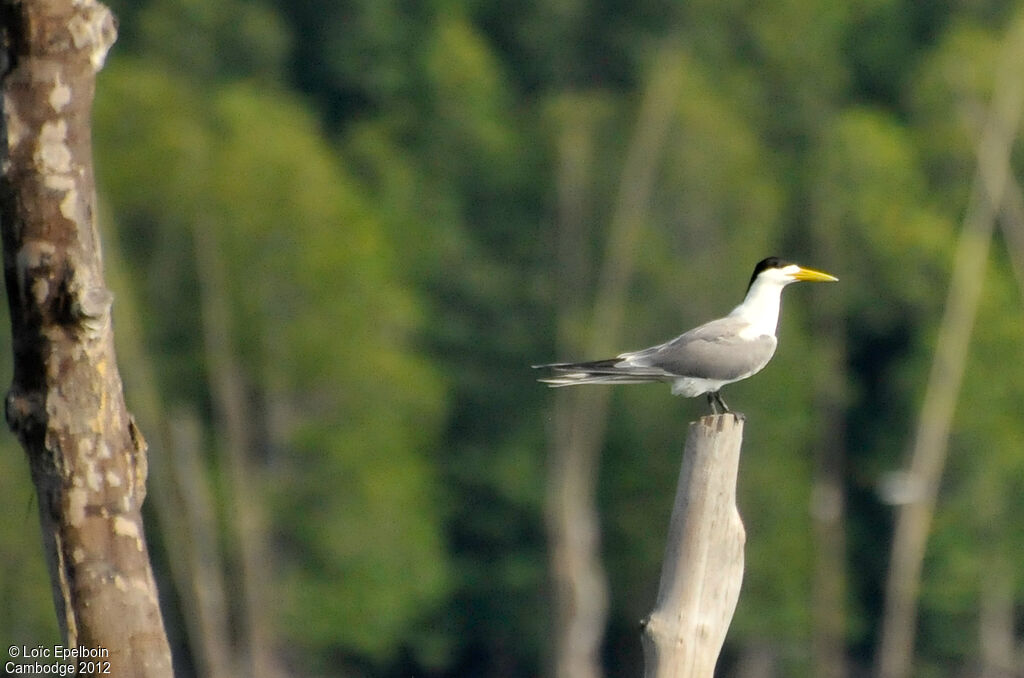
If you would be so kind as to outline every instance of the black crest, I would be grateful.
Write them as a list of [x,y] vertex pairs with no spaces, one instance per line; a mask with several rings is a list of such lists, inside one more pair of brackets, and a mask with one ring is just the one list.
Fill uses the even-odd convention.
[[761,272],[770,269],[780,269],[792,265],[792,262],[781,259],[782,258],[771,256],[757,263],[755,267],[747,288],[749,290],[754,281]]

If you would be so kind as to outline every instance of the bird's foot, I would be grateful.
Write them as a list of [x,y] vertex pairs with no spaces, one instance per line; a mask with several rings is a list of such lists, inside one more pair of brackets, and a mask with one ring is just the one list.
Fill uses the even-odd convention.
[[709,416],[717,416],[727,414],[731,414],[739,421],[745,421],[746,415],[740,412],[736,412],[730,409],[722,398],[719,392],[708,392],[707,399],[711,412]]

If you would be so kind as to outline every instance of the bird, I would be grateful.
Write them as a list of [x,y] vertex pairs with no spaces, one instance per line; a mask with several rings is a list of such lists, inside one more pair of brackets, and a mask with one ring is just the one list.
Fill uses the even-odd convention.
[[821,282],[838,282],[837,277],[772,256],[757,262],[749,282],[745,297],[727,316],[707,322],[664,343],[640,350],[623,353],[614,358],[584,362],[567,362],[532,365],[536,369],[548,369],[554,374],[537,380],[554,387],[588,384],[627,384],[665,382],[671,384],[671,394],[691,398],[706,394],[712,414],[731,413],[720,392],[723,386],[745,379],[761,371],[774,355],[778,343],[776,337],[782,290],[790,284],[798,281]]

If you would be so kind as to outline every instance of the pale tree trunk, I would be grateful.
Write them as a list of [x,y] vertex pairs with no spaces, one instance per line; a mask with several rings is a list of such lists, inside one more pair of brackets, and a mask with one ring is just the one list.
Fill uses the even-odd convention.
[[237,360],[233,344],[228,284],[216,234],[206,223],[194,228],[197,266],[200,283],[204,341],[211,392],[219,421],[219,437],[227,458],[226,484],[231,505],[237,548],[242,596],[238,603],[242,623],[241,648],[245,655],[243,673],[253,678],[273,678],[283,674],[274,642],[272,622],[276,615],[270,594],[271,570],[264,513],[264,487],[259,470],[251,459],[253,417],[248,405],[242,369]]
[[106,651],[113,676],[171,677],[171,659],[145,541],[141,512],[146,480],[146,444],[126,409],[114,351],[111,317],[112,296],[105,286],[95,214],[95,193],[91,156],[90,117],[96,74],[116,36],[113,17],[104,6],[92,0],[56,0],[28,2],[1,1],[3,126],[0,199],[5,275],[12,326],[15,377],[6,402],[7,421],[25,448],[37,494],[45,552],[64,645]]
[[[599,551],[599,527],[595,496],[599,453],[603,442],[610,392],[605,388],[586,388],[560,393],[556,399],[546,497],[546,517],[554,592],[554,672],[557,678],[591,678],[601,675],[600,652],[607,612],[607,585]],[[602,356],[613,351],[622,327],[628,287],[635,264],[637,240],[647,220],[650,199],[682,83],[682,60],[676,50],[665,46],[654,60],[624,165],[604,258],[593,303],[592,336],[588,342],[576,340],[569,328],[579,321],[579,300],[563,299],[560,315],[560,350],[580,349],[586,356]],[[576,245],[585,251],[589,244],[575,241],[582,236],[581,205],[573,202],[573,196],[584,188],[586,155],[580,155],[575,143],[587,143],[571,130],[580,120],[570,119],[567,133],[561,141],[560,202],[561,257],[562,270],[558,285],[563,291],[572,289],[578,282],[570,277],[580,264],[572,259]]]
[[753,640],[746,643],[742,649],[735,668],[730,678],[775,678],[779,675],[777,651],[773,643],[766,640],[757,641]]
[[236,658],[231,640],[228,590],[223,556],[218,540],[217,515],[208,473],[204,467],[201,452],[204,447],[202,424],[195,412],[182,409],[170,414],[167,420],[166,449],[172,463],[170,475],[179,494],[176,503],[180,511],[176,518],[187,532],[178,541],[182,548],[175,552],[182,561],[178,586],[184,609],[191,647],[200,676],[204,678],[229,678],[248,675],[248,670]]
[[738,414],[708,415],[691,424],[684,451],[655,608],[643,622],[644,678],[712,678],[739,598],[744,568],[745,531],[736,504],[736,491],[744,422]]
[[[815,287],[812,319],[820,363],[815,368],[814,399],[816,425],[815,464],[810,503],[814,540],[811,646],[812,674],[818,678],[846,678],[849,672],[846,653],[847,583],[845,519],[846,515],[845,469],[847,424],[845,414],[846,401],[844,367],[847,357],[846,328],[842,295],[822,294],[823,290]],[[842,258],[841,226],[824,212],[814,221],[813,248],[817,261],[836,262]]]
[[[981,665],[980,678],[1012,678],[1024,675],[1024,656],[1018,651],[1015,624],[1016,619],[1013,570],[1004,554],[991,556],[981,571],[979,605],[979,642]],[[999,222],[1022,301],[1024,301],[1024,195],[1018,182],[1014,179],[1011,168],[1007,166],[1005,187],[999,213]],[[975,130],[980,138],[984,128],[984,120],[976,120],[970,113],[978,107],[965,105],[962,109],[964,123]],[[1001,504],[991,518],[1004,524],[1007,517],[1005,505]]]
[[1022,302],[1024,302],[1024,195],[1019,184],[1008,171],[1008,181],[1001,209],[999,221]]
[[[1002,232],[1012,268],[1022,301],[1024,301],[1024,193],[1019,183],[1014,177],[1012,168],[1008,167],[1006,171],[1006,182],[1000,207],[998,223]],[[964,101],[959,107],[960,116],[964,125],[973,131],[979,140],[983,134],[986,122],[984,106],[976,101]]]
[[948,439],[964,370],[996,216],[1008,184],[1009,159],[1024,107],[1024,18],[1018,17],[1007,33],[989,117],[977,148],[978,166],[955,257],[953,275],[909,463],[908,484],[913,494],[898,512],[887,581],[879,651],[876,660],[876,678],[906,678],[911,672],[922,562],[948,448]]
[[[846,557],[844,465],[845,457],[845,421],[840,395],[825,387],[816,391],[819,421],[815,472],[813,481],[810,507],[814,538],[814,556],[812,590],[812,655],[813,675],[819,678],[845,678],[848,673],[845,644],[846,625]],[[827,331],[815,336],[837,353],[835,359],[841,358],[845,341],[841,334],[842,322],[834,326],[839,331]],[[839,378],[841,374],[834,361],[831,369],[822,370],[824,374]],[[834,383],[841,383],[843,379],[837,378]]]
[[[599,556],[599,526],[594,496],[596,480],[596,449],[602,434],[582,426],[577,412],[586,405],[578,398],[593,394],[566,390],[556,394],[554,402],[552,439],[547,471],[546,522],[553,594],[554,674],[557,678],[588,678],[600,675],[599,650],[606,617],[608,595],[605,575]],[[586,204],[592,164],[595,117],[594,101],[574,98],[566,101],[558,112],[558,276],[558,344],[560,352],[578,350],[579,342],[574,340],[573,331],[582,313],[583,282],[590,267]]]
[[1024,667],[1017,657],[1015,630],[1014,581],[1014,568],[1003,555],[989,558],[980,581],[979,622],[979,641],[981,664],[980,678],[1016,678],[1022,675]]
[[127,391],[132,394],[133,410],[150,435],[152,454],[149,469],[153,481],[149,495],[154,507],[165,552],[176,555],[167,562],[181,607],[190,654],[200,678],[230,678],[244,674],[235,671],[224,574],[226,570],[217,535],[218,522],[209,474],[202,464],[203,438],[200,421],[195,413],[178,408],[168,414],[159,390],[159,380],[146,350],[138,304],[126,280],[123,255],[116,237],[107,240],[106,261],[107,277],[119,300],[114,310],[114,321],[118,328],[117,343]]

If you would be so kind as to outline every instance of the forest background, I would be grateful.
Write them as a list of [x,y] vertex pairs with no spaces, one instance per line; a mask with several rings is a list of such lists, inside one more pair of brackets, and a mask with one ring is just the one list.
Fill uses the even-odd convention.
[[[579,358],[593,345],[615,352],[660,342],[737,304],[754,262],[773,253],[836,274],[841,284],[787,290],[776,359],[759,377],[729,389],[728,402],[748,416],[738,499],[748,532],[746,577],[720,668],[728,676],[865,675],[876,656],[899,476],[914,435],[976,171],[978,141],[1009,44],[1024,19],[1022,2],[873,0],[554,2],[327,0],[112,0],[121,35],[98,81],[94,136],[107,270],[115,290],[115,329],[128,402],[151,446],[147,531],[179,675],[551,676],[558,633],[549,551],[554,394],[535,382],[530,363]],[[1024,543],[1024,305],[1020,248],[1003,228],[995,231],[923,573],[914,676],[989,676],[992,643],[1002,643],[1020,670]],[[606,414],[591,422],[601,453],[592,472],[609,611],[600,662],[608,676],[639,675],[639,621],[652,607],[686,424],[706,408],[647,385],[613,390]],[[0,444],[0,641],[31,646],[58,642],[27,464],[12,435]],[[614,328],[594,327],[603,301],[611,303]],[[1015,141],[1010,163],[1020,177],[1024,143]],[[624,292],[601,298],[617,271]],[[817,653],[828,631],[839,652]],[[830,599],[831,629],[815,615]]]

